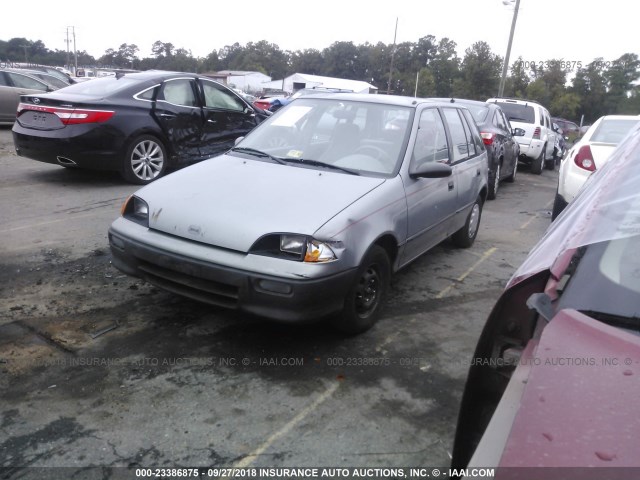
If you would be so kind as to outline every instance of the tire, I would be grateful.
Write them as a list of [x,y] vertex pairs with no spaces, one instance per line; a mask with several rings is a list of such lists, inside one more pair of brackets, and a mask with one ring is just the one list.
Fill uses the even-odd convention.
[[501,166],[500,162],[496,165],[496,169],[494,173],[489,175],[488,189],[488,193],[487,197],[489,200],[493,200],[496,198],[499,187],[500,180]]
[[544,160],[544,156],[545,148],[547,147],[543,147],[543,149],[540,154],[531,164],[531,171],[532,173],[540,175],[542,172]]
[[551,217],[552,221],[555,220],[566,207],[568,204],[559,194],[557,190],[555,197],[552,211],[552,215]]
[[472,246],[478,234],[482,210],[482,198],[478,196],[472,207],[472,208],[463,227],[452,235],[452,240],[455,245],[462,248],[468,248]]
[[163,175],[166,169],[167,159],[166,150],[162,143],[155,137],[150,135],[142,135],[133,141],[127,151],[122,167],[121,173],[125,180],[131,183],[144,185],[150,183]]
[[507,177],[506,177],[505,181],[509,183],[514,183],[516,179],[517,173],[518,163],[518,159],[516,158],[514,162],[513,170],[512,174]]
[[546,170],[554,170],[555,168],[557,151],[554,146],[554,149],[553,154],[551,159],[545,159],[544,165]]
[[334,327],[347,334],[358,334],[370,329],[376,322],[380,314],[381,306],[389,287],[390,275],[391,270],[389,258],[385,250],[378,245],[374,245],[364,257],[357,271],[356,278],[345,299],[345,303],[341,314],[333,320]]

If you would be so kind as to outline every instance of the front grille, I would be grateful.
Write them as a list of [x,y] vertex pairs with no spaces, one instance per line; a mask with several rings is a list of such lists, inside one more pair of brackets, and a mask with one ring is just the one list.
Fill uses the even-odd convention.
[[236,308],[238,303],[239,293],[239,288],[236,286],[208,279],[196,277],[140,260],[138,267],[140,271],[144,272],[145,279],[149,282],[165,290],[203,302],[228,308]]

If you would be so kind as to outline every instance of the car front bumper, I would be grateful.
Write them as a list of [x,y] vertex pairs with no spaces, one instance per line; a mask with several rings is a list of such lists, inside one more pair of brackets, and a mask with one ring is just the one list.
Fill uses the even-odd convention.
[[[141,278],[162,289],[206,303],[247,312],[283,322],[302,322],[316,320],[342,310],[346,295],[355,279],[356,269],[352,268],[325,276],[311,278],[283,272],[281,276],[273,269],[257,268],[253,270],[228,265],[205,258],[199,254],[204,249],[214,252],[220,249],[168,236],[164,239],[175,246],[179,244],[188,255],[176,252],[174,248],[166,248],[133,238],[120,231],[116,226],[128,221],[120,219],[109,230],[109,240],[114,266],[126,274]],[[221,252],[223,259],[233,255],[239,263],[251,264],[251,257],[261,256],[231,252]],[[262,259],[258,258],[256,263],[276,265],[281,264],[284,269],[296,261],[268,258]],[[160,233],[151,233],[157,237],[166,237]]]

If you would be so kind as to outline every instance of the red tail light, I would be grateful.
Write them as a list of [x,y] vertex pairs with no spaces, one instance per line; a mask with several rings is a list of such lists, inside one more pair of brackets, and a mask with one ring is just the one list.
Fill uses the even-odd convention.
[[481,132],[481,136],[484,144],[489,146],[492,145],[496,135],[492,133]]
[[534,131],[533,138],[534,139],[540,139],[541,132],[541,128],[540,127],[536,127]]
[[592,153],[589,145],[585,145],[580,148],[578,152],[574,158],[574,163],[579,167],[588,171],[592,172],[596,170],[595,162],[594,162]]
[[115,111],[84,109],[66,108],[39,106],[20,103],[17,109],[17,113],[28,110],[50,113],[58,116],[64,125],[92,123],[99,123],[107,121],[114,115]]

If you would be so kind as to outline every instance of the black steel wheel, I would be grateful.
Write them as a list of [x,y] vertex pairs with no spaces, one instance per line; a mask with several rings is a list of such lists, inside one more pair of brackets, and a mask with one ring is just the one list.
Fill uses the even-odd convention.
[[361,333],[371,328],[379,318],[382,302],[388,290],[391,270],[389,258],[385,250],[378,245],[374,245],[365,256],[357,272],[355,280],[346,297],[342,312],[334,321],[334,326],[345,333],[354,334]]

